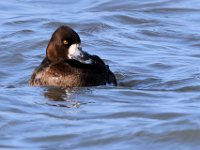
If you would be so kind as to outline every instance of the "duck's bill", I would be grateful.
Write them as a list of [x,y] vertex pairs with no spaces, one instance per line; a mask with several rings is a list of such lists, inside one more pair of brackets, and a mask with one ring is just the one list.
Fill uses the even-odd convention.
[[80,44],[73,44],[69,47],[68,52],[68,57],[69,59],[73,59],[85,64],[92,64],[92,60],[91,60],[86,52],[82,51],[82,48]]

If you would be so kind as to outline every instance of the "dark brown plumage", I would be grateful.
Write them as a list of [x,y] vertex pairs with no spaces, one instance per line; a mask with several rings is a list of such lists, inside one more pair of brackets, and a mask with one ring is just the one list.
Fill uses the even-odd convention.
[[108,66],[102,61],[102,59],[95,55],[91,55],[83,51],[81,47],[81,41],[79,36],[74,30],[69,27],[65,26],[61,26],[54,32],[50,40],[46,50],[46,56],[42,62],[34,71],[29,82],[33,86],[52,86],[71,87],[94,86],[109,84],[117,85],[116,79],[114,75],[110,70]]

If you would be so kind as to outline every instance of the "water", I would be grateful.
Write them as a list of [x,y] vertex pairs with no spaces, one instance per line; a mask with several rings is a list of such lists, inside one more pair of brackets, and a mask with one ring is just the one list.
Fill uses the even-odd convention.
[[[82,150],[95,149],[99,150],[106,149],[114,150],[129,149],[199,149],[200,127],[200,46],[200,0],[145,0],[141,1],[135,0],[118,1],[114,0],[87,0],[83,1],[45,0],[9,0],[0,2],[0,101],[0,149],[37,149],[41,148],[52,149],[75,149]],[[59,25],[68,25],[75,29],[81,37],[84,50],[90,53],[99,55],[108,64],[117,77],[119,83],[118,87],[101,86],[97,87],[77,88],[66,89],[49,87],[29,87],[27,83],[34,68],[39,65],[45,54],[45,49],[52,33]]]

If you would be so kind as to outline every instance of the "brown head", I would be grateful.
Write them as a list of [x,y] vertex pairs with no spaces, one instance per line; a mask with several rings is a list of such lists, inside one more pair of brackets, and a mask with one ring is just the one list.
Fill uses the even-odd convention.
[[86,52],[82,51],[81,42],[79,35],[71,28],[67,26],[61,26],[54,32],[50,40],[46,50],[46,55],[48,60],[54,63],[57,63],[62,62],[68,59],[73,59],[86,64],[91,64],[92,62],[92,60],[91,60]]

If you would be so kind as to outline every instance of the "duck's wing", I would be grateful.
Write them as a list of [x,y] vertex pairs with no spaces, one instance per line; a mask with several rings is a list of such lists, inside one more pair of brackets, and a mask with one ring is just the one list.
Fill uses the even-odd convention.
[[111,85],[117,86],[117,81],[115,76],[113,72],[110,70],[108,65],[106,65],[107,69],[107,83],[109,84],[113,84]]
[[103,69],[101,70],[105,72],[106,80],[108,84],[114,84],[112,85],[117,86],[117,81],[115,76],[113,72],[109,69],[109,65],[106,65],[104,62],[99,56],[95,55],[89,55],[92,60],[100,67],[97,67]]

